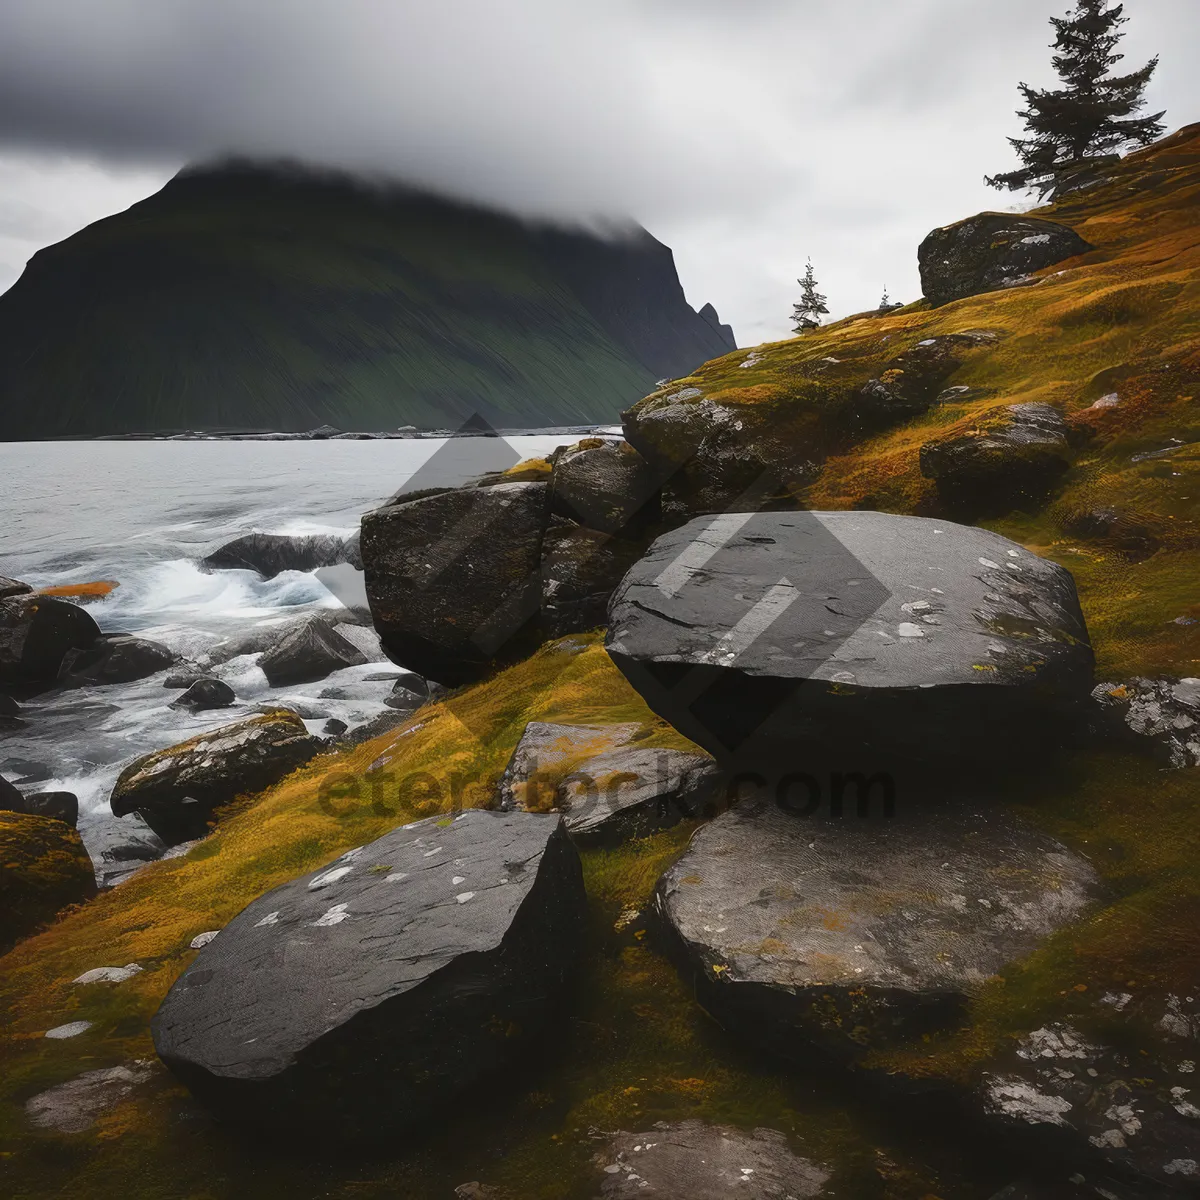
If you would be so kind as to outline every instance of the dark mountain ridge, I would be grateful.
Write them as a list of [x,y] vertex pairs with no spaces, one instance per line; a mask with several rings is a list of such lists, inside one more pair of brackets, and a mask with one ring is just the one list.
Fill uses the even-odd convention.
[[609,421],[662,377],[676,376],[734,348],[732,333],[708,306],[699,314],[685,300],[670,249],[636,226],[612,236],[525,222],[508,215],[392,185],[375,186],[344,176],[289,165],[238,163],[184,170],[152,197],[35,254],[17,283],[0,298],[0,437],[10,440],[148,432],[167,429],[374,429],[455,426],[476,413],[498,426],[527,427]]

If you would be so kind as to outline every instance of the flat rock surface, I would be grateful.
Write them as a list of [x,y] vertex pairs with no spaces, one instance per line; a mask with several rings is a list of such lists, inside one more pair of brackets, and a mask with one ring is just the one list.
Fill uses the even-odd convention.
[[792,1152],[784,1135],[769,1129],[742,1130],[693,1120],[672,1125],[660,1123],[645,1133],[617,1133],[596,1160],[600,1181],[596,1200],[631,1200],[635,1197],[660,1197],[664,1200],[725,1200],[732,1195],[747,1200],[801,1200],[835,1194],[824,1189],[830,1177],[829,1170]]
[[[772,800],[746,800],[697,832],[687,853],[662,877],[654,903],[704,991],[700,999],[738,1034],[769,1039],[783,1020],[842,1053],[945,1019],[1005,965],[1031,952],[1048,934],[1078,918],[1098,895],[1097,878],[1090,864],[1044,834],[997,809],[967,806],[901,811],[893,818],[814,820],[784,812]],[[792,1036],[780,1035],[776,1049],[784,1054]],[[830,1001],[839,1009],[835,1022],[825,1019]]]
[[25,1104],[25,1114],[34,1127],[66,1133],[78,1133],[89,1129],[100,1115],[114,1107],[131,1094],[136,1087],[150,1079],[154,1069],[151,1063],[139,1060],[125,1065],[85,1072],[79,1076],[32,1097]]
[[1072,578],[1067,571],[993,532],[944,521],[867,512],[740,513],[699,519],[659,538],[617,589],[609,610],[608,652],[651,706],[686,735],[719,756],[759,741],[782,750],[845,735],[919,752],[935,727],[940,755],[959,737],[991,735],[990,721],[1028,719],[1033,711],[1081,702],[1091,688],[1093,657]]
[[662,748],[623,747],[588,758],[559,784],[555,794],[555,806],[563,811],[568,829],[574,837],[617,838],[646,835],[684,819],[699,816],[708,802],[716,797],[721,774],[710,756]]
[[627,744],[640,729],[638,724],[573,725],[545,722],[529,722],[526,727],[501,778],[499,786],[499,806],[503,811],[547,809],[553,805],[552,797],[559,781],[577,764],[589,758]]
[[164,750],[141,757],[120,773],[109,804],[118,818],[137,811],[154,832],[169,845],[205,836],[212,810],[240,796],[255,793],[275,783],[325,748],[323,740],[309,735],[303,721],[296,715],[276,708],[270,712],[236,721]]
[[470,811],[411,824],[259,898],[227,925],[180,977],[152,1022],[159,1056],[221,1117],[279,1128],[305,1127],[352,1136],[394,1132],[512,1057],[523,1035],[537,1030],[553,1006],[577,948],[585,906],[579,860],[558,817]]

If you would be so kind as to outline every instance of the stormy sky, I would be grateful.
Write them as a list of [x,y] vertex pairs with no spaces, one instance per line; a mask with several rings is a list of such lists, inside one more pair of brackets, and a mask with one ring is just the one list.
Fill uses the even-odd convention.
[[[715,303],[744,346],[786,334],[797,278],[810,254],[835,316],[875,306],[885,285],[896,300],[917,298],[916,245],[929,229],[984,208],[1028,207],[1021,197],[987,190],[981,176],[1015,165],[1004,137],[1018,132],[1016,83],[1051,84],[1048,17],[1065,12],[1069,0],[602,0],[138,0],[4,0],[0,7],[0,291],[12,284],[33,251],[154,191],[185,162],[231,153],[300,159],[395,177],[521,212],[577,222],[632,215],[673,248],[690,301]],[[1129,0],[1125,67],[1163,56],[1149,99],[1172,129],[1200,118],[1200,5],[1194,0]]]

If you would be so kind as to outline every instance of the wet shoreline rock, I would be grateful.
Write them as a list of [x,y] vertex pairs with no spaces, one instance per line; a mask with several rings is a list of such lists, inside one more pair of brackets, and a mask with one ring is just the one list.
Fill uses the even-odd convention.
[[926,808],[903,805],[890,820],[881,812],[817,820],[763,795],[741,803],[699,830],[682,858],[664,874],[656,890],[655,909],[669,943],[695,985],[697,998],[731,1033],[776,1055],[802,1063],[814,1048],[833,1059],[852,1062],[866,1051],[954,1025],[962,1016],[968,999],[1005,966],[1027,955],[1051,932],[1079,918],[1101,896],[1097,877],[1089,862],[1002,810],[966,803]]
[[285,571],[311,572],[318,569],[346,563],[361,568],[357,534],[347,538],[327,534],[300,536],[252,533],[227,543],[200,560],[201,566],[211,570],[253,570],[265,579],[271,579]]
[[318,754],[326,745],[323,739],[309,735],[303,722],[296,714],[279,709],[220,727],[178,745],[139,758],[120,774],[109,801],[113,814],[120,818],[136,811],[148,825],[168,846],[206,836],[214,810],[242,795],[254,794],[272,785]]
[[485,1074],[510,1064],[553,1012],[579,947],[586,910],[580,862],[558,818],[519,813],[502,814],[473,810],[452,818],[433,818],[401,828],[257,899],[228,924],[179,977],[151,1023],[159,1057],[219,1119],[238,1126],[293,1136],[299,1131],[349,1141],[391,1138],[452,1100]]
[[176,655],[164,645],[141,637],[121,635],[110,635],[103,638],[92,651],[88,652],[82,662],[71,668],[70,682],[106,685],[134,682],[170,668],[176,663]]
[[350,666],[363,665],[368,661],[360,649],[330,627],[329,623],[320,616],[313,615],[303,619],[262,655],[259,664],[272,688],[323,679],[333,672]]
[[187,685],[186,690],[168,706],[177,709],[190,709],[194,711],[210,710],[230,706],[235,702],[236,696],[232,688],[224,682],[216,678],[200,676]]
[[19,592],[0,599],[0,685],[24,687],[55,683],[64,667],[70,668],[80,654],[96,650],[102,635],[94,619],[81,607],[62,600]]

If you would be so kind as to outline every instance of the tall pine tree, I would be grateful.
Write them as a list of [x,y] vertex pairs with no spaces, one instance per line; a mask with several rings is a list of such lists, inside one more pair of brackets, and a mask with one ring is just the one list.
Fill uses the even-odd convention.
[[1129,19],[1123,16],[1123,3],[1110,9],[1108,0],[1076,0],[1077,9],[1066,17],[1050,19],[1056,31],[1054,66],[1065,86],[1056,90],[1037,90],[1022,82],[1019,87],[1028,107],[1018,113],[1024,120],[1029,137],[1008,139],[1024,164],[1017,170],[986,178],[988,185],[1013,190],[1036,189],[1042,197],[1053,190],[1066,174],[1091,158],[1150,143],[1163,133],[1162,112],[1146,117],[1135,116],[1145,107],[1144,91],[1157,66],[1157,56],[1138,71],[1122,76],[1109,76],[1110,69],[1125,56],[1114,52],[1123,35],[1119,30]]
[[802,289],[801,300],[794,305],[792,317],[795,333],[800,334],[819,328],[821,324],[821,317],[829,313],[826,303],[827,297],[817,291],[817,285],[811,260],[809,258],[804,277],[797,280]]

